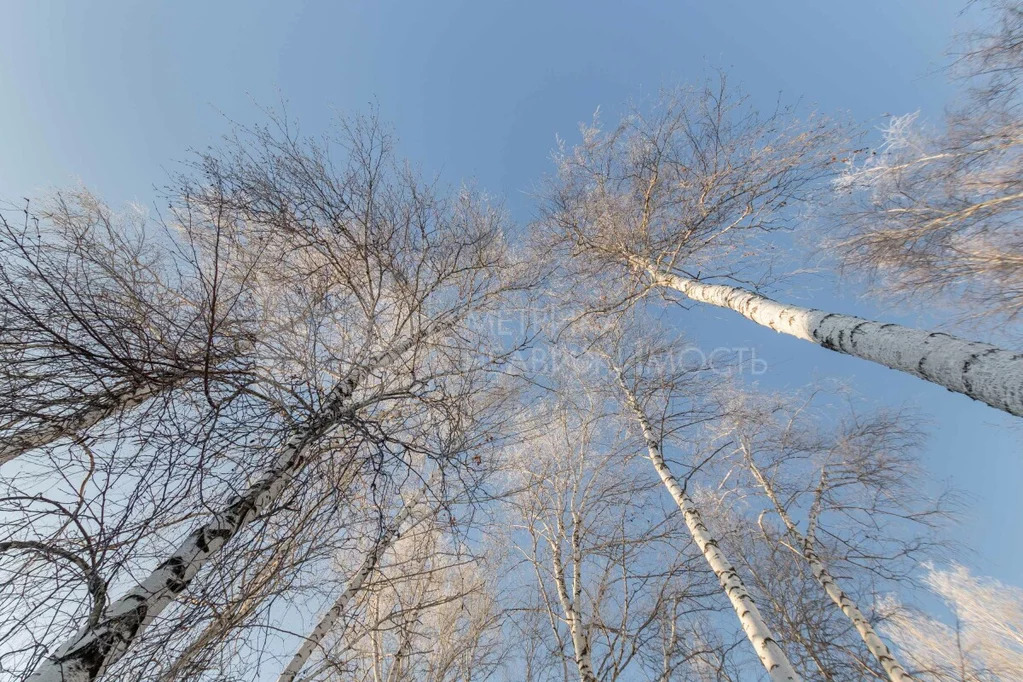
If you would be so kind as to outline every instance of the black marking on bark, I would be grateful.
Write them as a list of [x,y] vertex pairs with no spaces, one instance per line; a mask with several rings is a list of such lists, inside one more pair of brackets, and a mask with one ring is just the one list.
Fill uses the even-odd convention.
[[70,660],[77,659],[87,674],[89,680],[93,680],[97,678],[105,662],[112,647],[112,633],[102,637],[98,637],[81,649],[76,650],[73,655],[64,660]]
[[850,348],[855,348],[855,340],[854,338],[856,334],[863,326],[871,324],[871,322],[867,320],[863,320],[855,325],[853,327],[849,332],[848,336],[849,340],[849,344]]
[[210,549],[207,540],[211,541],[219,539],[225,542],[231,538],[234,533],[228,528],[218,528],[216,529],[205,530],[203,533],[203,546],[200,546],[203,552],[209,553]]
[[[921,357],[917,364],[916,373],[923,378],[930,380],[928,373],[926,371],[925,366],[927,358],[926,354]],[[968,386],[967,385],[967,390],[970,390]]]
[[144,621],[149,609],[149,604],[142,599],[133,610],[125,614],[122,619],[126,624],[124,629],[128,636],[122,638],[128,642],[132,641]]
[[157,571],[166,569],[171,572],[171,576],[165,582],[165,586],[173,594],[178,594],[186,588],[190,581],[185,579],[185,575],[187,567],[185,560],[180,556],[173,556],[158,567]]
[[836,350],[831,343],[829,337],[826,337],[823,332],[823,326],[828,319],[837,315],[836,313],[827,313],[817,323],[812,331],[812,336],[823,346],[833,350]]
[[964,361],[961,370],[961,377],[966,394],[977,399],[973,395],[974,388],[973,383],[969,376],[969,373],[972,366],[980,357],[989,355],[995,353],[999,349],[993,348],[987,348],[986,350],[973,353]]
[[196,545],[202,553],[209,553],[209,548],[208,544],[206,540],[206,530],[200,530],[197,534],[195,541]]
[[62,668],[64,664],[77,662],[86,673],[90,681],[96,679],[102,671],[117,641],[128,643],[132,641],[146,615],[148,608],[143,600],[132,610],[104,624],[103,631],[95,635],[91,641],[79,648],[74,648],[67,654],[54,660]]

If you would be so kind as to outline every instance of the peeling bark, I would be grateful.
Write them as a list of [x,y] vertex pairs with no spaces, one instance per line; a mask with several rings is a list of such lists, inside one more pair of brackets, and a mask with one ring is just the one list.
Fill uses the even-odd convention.
[[706,283],[671,273],[661,272],[651,265],[633,261],[633,266],[647,271],[655,283],[678,291],[695,301],[730,309],[761,325],[832,350],[864,359],[917,376],[1017,416],[1023,416],[1023,354],[1015,353],[987,344],[962,339],[948,334],[915,329],[895,324],[886,324],[853,316],[784,304],[740,287]]

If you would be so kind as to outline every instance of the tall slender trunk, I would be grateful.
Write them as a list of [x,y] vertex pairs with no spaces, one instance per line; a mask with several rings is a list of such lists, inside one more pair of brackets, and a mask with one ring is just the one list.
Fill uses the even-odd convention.
[[870,652],[877,660],[892,682],[913,682],[914,678],[907,673],[904,668],[897,660],[852,599],[839,587],[816,552],[812,536],[800,533],[795,523],[778,499],[772,486],[752,459],[752,453],[743,447],[749,468],[782,520],[789,534],[800,547],[814,577],[834,603],[853,624]]
[[289,481],[305,467],[308,447],[346,418],[353,393],[372,371],[400,357],[434,330],[421,330],[395,348],[379,354],[370,362],[355,369],[332,389],[318,415],[293,433],[270,468],[242,494],[237,496],[210,520],[188,535],[181,544],[136,587],[109,605],[98,623],[86,626],[73,638],[42,662],[30,678],[29,682],[91,682],[122,657],[132,642],[139,637],[154,619],[185,590],[206,561],[281,495]]
[[633,259],[632,266],[646,270],[656,284],[677,290],[692,300],[730,309],[759,324],[835,351],[864,359],[917,376],[1017,416],[1023,416],[1023,353],[1014,353],[988,344],[966,340],[945,333],[924,331],[895,324],[877,322],[853,316],[784,304],[737,286],[705,283],[672,273],[662,272],[650,264]]
[[657,682],[670,682],[673,670],[672,660],[678,641],[678,634],[677,630],[678,622],[678,610],[679,598],[675,597],[672,601],[672,607],[670,615],[668,630],[668,640],[662,643],[662,672]]
[[44,447],[63,438],[77,436],[117,413],[134,408],[162,392],[196,375],[192,373],[184,373],[178,378],[159,382],[153,381],[134,386],[126,386],[103,395],[94,400],[92,404],[77,410],[66,416],[49,420],[36,426],[14,431],[3,438],[4,442],[0,442],[0,465],[10,461],[29,451]]
[[[415,511],[422,501],[425,490],[417,494],[406,503],[386,527],[366,555],[359,569],[353,576],[344,591],[322,617],[312,631],[304,640],[288,664],[278,677],[278,682],[293,682],[313,652],[327,635],[344,612],[348,604],[361,589],[366,580],[375,569],[380,557],[400,536],[402,527]],[[432,484],[433,477],[427,488]]]
[[619,374],[620,385],[625,394],[627,404],[633,412],[641,428],[648,450],[648,456],[656,471],[682,512],[686,525],[708,564],[717,577],[735,612],[746,635],[773,682],[796,682],[801,680],[761,615],[754,601],[747,591],[739,575],[718,546],[717,540],[710,533],[703,520],[698,508],[679,483],[668,467],[661,453],[659,443],[647,418],[635,396]]
[[560,538],[565,535],[562,520],[559,515],[557,525],[558,537],[548,539],[552,550],[552,559],[556,589],[569,628],[573,646],[574,657],[581,682],[597,682],[592,663],[589,640],[580,612],[581,586],[581,556],[579,541],[577,518],[573,515],[573,527],[571,535],[573,580],[570,595],[562,561]]

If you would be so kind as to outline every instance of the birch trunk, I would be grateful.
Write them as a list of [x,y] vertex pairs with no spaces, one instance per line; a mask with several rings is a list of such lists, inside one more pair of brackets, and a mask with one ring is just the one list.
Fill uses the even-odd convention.
[[661,272],[649,264],[633,261],[633,266],[645,268],[656,284],[679,291],[692,300],[730,309],[759,324],[835,351],[864,359],[917,376],[1017,416],[1023,416],[1023,356],[988,344],[970,341],[940,332],[932,332],[835,313],[784,304],[737,286],[704,283],[684,276]]
[[562,562],[559,538],[564,536],[563,524],[559,515],[558,522],[558,537],[549,539],[551,547],[555,582],[558,595],[571,634],[575,662],[582,682],[598,682],[593,669],[588,637],[579,610],[581,594],[581,574],[579,541],[576,518],[573,516],[573,530],[571,535],[573,567],[573,576],[572,595],[570,596]]
[[359,569],[354,575],[346,588],[305,639],[291,660],[278,677],[278,682],[293,682],[313,652],[333,627],[349,603],[360,590],[368,577],[374,571],[381,556],[400,536],[402,527],[422,501],[423,493],[421,492],[405,504],[399,512],[385,528],[384,531],[367,554]]
[[663,458],[652,428],[634,395],[621,380],[628,405],[634,413],[647,444],[648,456],[659,476],[681,510],[688,529],[729,599],[745,633],[773,682],[796,682],[801,680],[763,619],[754,601],[747,591],[739,575],[725,556],[705,525],[699,510],[671,472]]
[[747,463],[762,489],[775,508],[791,537],[798,543],[815,579],[845,616],[851,621],[870,652],[877,660],[892,682],[913,682],[914,678],[907,673],[904,668],[897,660],[852,599],[839,587],[815,551],[812,536],[801,534],[792,519],[777,498],[773,488],[756,465],[747,450]]
[[387,364],[406,352],[426,335],[425,331],[411,337],[398,347],[381,354],[365,365],[360,366],[333,388],[319,414],[290,437],[270,469],[210,520],[195,530],[147,577],[136,587],[109,605],[100,620],[94,626],[86,626],[73,638],[45,660],[29,678],[29,682],[91,682],[122,657],[132,642],[139,637],[153,620],[184,591],[207,560],[281,495],[289,481],[305,467],[307,447],[343,420],[349,410],[350,399],[356,387],[375,369]]
[[188,375],[165,383],[150,382],[133,388],[127,388],[107,394],[93,405],[79,410],[69,416],[51,420],[38,426],[16,431],[7,436],[4,442],[0,443],[0,466],[31,450],[41,448],[63,438],[77,436],[117,413],[134,408],[161,392],[192,376]]

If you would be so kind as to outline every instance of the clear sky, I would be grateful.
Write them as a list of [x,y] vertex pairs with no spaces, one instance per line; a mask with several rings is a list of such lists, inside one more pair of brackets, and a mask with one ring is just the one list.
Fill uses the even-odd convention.
[[[516,221],[531,219],[530,186],[547,171],[556,133],[573,141],[578,125],[600,106],[610,119],[626,100],[654,94],[659,87],[702,79],[710,69],[723,68],[762,106],[799,99],[829,114],[845,114],[872,128],[886,115],[919,110],[937,118],[954,91],[941,69],[952,35],[968,21],[958,15],[964,3],[945,0],[861,0],[854,2],[724,0],[659,2],[289,2],[52,2],[6,0],[0,54],[0,199],[12,202],[81,181],[114,204],[129,200],[149,201],[175,163],[229,131],[229,121],[260,121],[260,106],[275,106],[283,99],[306,133],[322,132],[334,111],[363,111],[373,101],[400,136],[402,153],[451,182],[474,176],[480,186],[504,198]],[[774,334],[725,311],[693,309],[677,319],[702,346],[756,347],[769,372],[756,378],[768,388],[799,387],[814,378],[842,377],[872,403],[915,406],[932,424],[924,459],[934,478],[951,481],[971,496],[958,536],[973,549],[963,559],[980,572],[1023,585],[1023,551],[1023,430],[1005,415],[917,379]],[[842,292],[828,279],[799,280],[774,293],[796,302],[920,326],[934,322]]]

